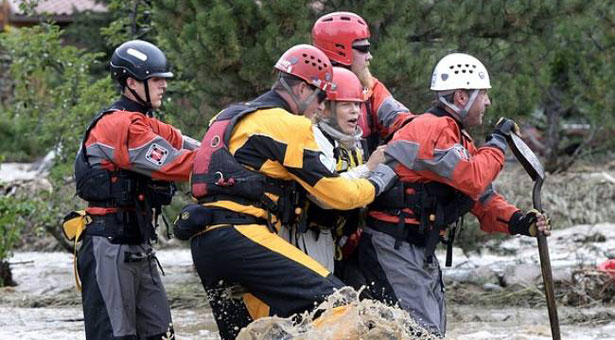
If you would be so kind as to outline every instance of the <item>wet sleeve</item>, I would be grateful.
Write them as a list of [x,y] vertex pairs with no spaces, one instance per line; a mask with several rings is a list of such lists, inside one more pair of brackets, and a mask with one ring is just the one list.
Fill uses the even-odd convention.
[[510,234],[508,224],[513,214],[519,209],[505,200],[503,196],[495,191],[493,185],[490,185],[484,193],[480,197],[474,206],[471,212],[479,219],[481,231],[490,232],[496,232],[506,234]]
[[[447,184],[459,190],[476,201],[498,175],[504,164],[504,155],[502,151],[495,148],[483,147],[472,153],[461,144],[460,132],[454,122],[437,124],[442,125],[434,128],[439,134],[432,139],[428,137],[404,139],[404,133],[389,143],[385,152],[403,166],[419,174],[422,178]],[[427,127],[422,131],[420,124],[413,123],[406,126],[410,129],[414,129],[413,135],[415,136],[426,133]]]
[[[311,122],[307,118],[283,114],[273,115],[261,115],[258,123],[261,132],[250,136],[248,141],[234,155],[240,155],[244,164],[250,164],[250,158],[254,159],[253,167],[267,173],[272,173],[266,170],[272,168],[268,162],[279,163],[293,179],[299,183],[313,196],[325,205],[334,209],[347,210],[364,206],[372,202],[375,196],[375,187],[366,179],[350,179],[339,176],[335,171],[335,161],[323,153],[316,142]],[[257,164],[258,158],[264,156],[269,160],[263,164]],[[255,119],[245,120],[239,124],[248,124],[257,120]],[[250,153],[256,155],[251,157]]]
[[185,149],[181,149],[183,142],[182,134],[176,129],[167,124],[161,123],[152,128],[151,123],[141,117],[137,117],[132,120],[128,131],[127,148],[126,152],[128,157],[126,164],[117,164],[121,167],[156,179],[174,181],[188,181],[195,153],[196,152]]
[[398,129],[409,119],[414,116],[407,107],[395,99],[385,86],[381,82],[374,78],[375,84],[371,91],[369,103],[371,104],[370,111],[372,116],[371,118],[376,132],[380,134],[381,137],[385,138],[396,131]]

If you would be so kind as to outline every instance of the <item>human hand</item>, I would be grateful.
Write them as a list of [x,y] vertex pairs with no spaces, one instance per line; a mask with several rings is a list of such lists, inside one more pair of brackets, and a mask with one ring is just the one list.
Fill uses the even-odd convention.
[[533,231],[531,226],[530,229],[530,234],[535,237],[539,232],[546,236],[551,236],[551,230],[550,219],[545,212],[541,213],[534,209],[532,209],[527,213],[535,213],[537,219]]
[[377,149],[373,151],[368,160],[366,164],[366,165],[370,171],[373,171],[378,164],[384,163],[385,159],[384,149],[385,150],[386,149],[386,145],[382,145],[377,147]]
[[492,129],[492,134],[499,134],[503,136],[509,136],[512,132],[518,135],[520,135],[520,130],[518,124],[512,120],[507,118],[501,117],[497,122],[493,130]]
[[550,220],[545,212],[542,213],[535,209],[530,209],[525,215],[520,212],[516,212],[511,218],[509,222],[509,230],[511,235],[520,234],[535,237],[541,232],[544,236],[551,236],[551,231]]
[[491,133],[487,136],[485,146],[490,146],[498,148],[505,153],[508,147],[506,137],[510,136],[511,132],[516,133],[518,136],[520,133],[518,125],[512,120],[503,117],[499,119]]

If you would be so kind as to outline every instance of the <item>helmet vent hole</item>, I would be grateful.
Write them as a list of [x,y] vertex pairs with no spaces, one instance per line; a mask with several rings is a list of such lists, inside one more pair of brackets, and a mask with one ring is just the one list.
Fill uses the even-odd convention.
[[311,57],[310,55],[310,59],[312,59],[312,60],[316,58],[312,55]]
[[347,21],[351,21],[351,18],[346,16],[343,16],[339,18],[342,20]]
[[317,60],[319,64],[323,62],[319,59],[317,59]]
[[303,61],[307,64],[311,63],[307,60]]
[[316,63],[312,62],[312,66],[316,67],[317,66]]
[[336,44],[336,46],[335,44],[336,48],[343,49],[345,49],[345,46],[341,44]]
[[462,73],[466,73],[466,70],[464,69],[463,68]]
[[307,54],[303,53],[302,56],[305,58],[307,58]]
[[454,65],[452,65],[448,68],[452,70],[454,67]]
[[473,70],[471,70],[467,71],[471,74],[473,73]]
[[465,66],[466,68],[470,66],[469,64],[465,64]]
[[318,66],[319,71],[322,70],[322,67],[320,66]]
[[456,74],[459,74],[459,71],[457,70],[453,72]]
[[325,18],[327,19],[323,19],[323,21],[328,22],[334,21],[333,20],[333,18]]
[[474,68],[478,67],[476,65],[472,65],[473,69]]
[[457,64],[457,67],[460,68],[461,68],[462,65],[461,64]]

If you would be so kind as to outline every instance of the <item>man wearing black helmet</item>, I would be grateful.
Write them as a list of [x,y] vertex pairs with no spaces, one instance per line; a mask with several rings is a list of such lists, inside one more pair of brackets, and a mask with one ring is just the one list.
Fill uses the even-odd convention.
[[100,339],[174,339],[174,334],[167,297],[158,273],[157,260],[151,245],[156,236],[153,221],[157,219],[163,205],[169,204],[174,192],[173,181],[188,181],[196,147],[200,144],[188,137],[183,136],[179,130],[154,118],[152,112],[160,107],[167,85],[167,79],[172,77],[165,55],[158,47],[145,41],[133,40],[123,44],[115,50],[110,64],[112,77],[120,84],[121,97],[108,108],[97,114],[87,128],[75,162],[76,195],[89,202],[86,211],[87,224],[78,257],[78,273],[83,285],[82,297],[86,335],[87,340]]

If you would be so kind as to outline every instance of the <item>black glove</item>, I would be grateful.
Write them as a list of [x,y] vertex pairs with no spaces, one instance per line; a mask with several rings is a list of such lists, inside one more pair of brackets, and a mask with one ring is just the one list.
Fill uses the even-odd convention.
[[[538,230],[536,224],[538,218],[539,210],[533,209],[528,211],[525,215],[519,211],[515,212],[512,216],[508,224],[510,234],[513,235],[519,234],[534,237],[538,235]],[[544,212],[541,214],[545,215],[547,223],[547,227],[550,231],[550,220]]]
[[394,185],[397,179],[397,175],[392,168],[384,164],[378,164],[374,170],[370,172],[368,179],[376,188],[376,196],[377,196],[384,192]]
[[498,120],[495,126],[490,135],[487,136],[485,145],[490,146],[496,147],[500,149],[504,152],[506,152],[507,146],[506,137],[510,136],[511,133],[520,134],[519,126],[512,120],[503,117]]

